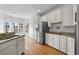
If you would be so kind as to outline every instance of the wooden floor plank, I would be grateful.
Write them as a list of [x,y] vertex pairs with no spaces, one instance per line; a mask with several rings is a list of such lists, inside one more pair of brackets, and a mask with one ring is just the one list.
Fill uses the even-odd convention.
[[28,55],[63,55],[65,54],[61,52],[46,45],[41,45],[39,44],[34,40],[28,37],[26,37],[25,42],[25,54]]

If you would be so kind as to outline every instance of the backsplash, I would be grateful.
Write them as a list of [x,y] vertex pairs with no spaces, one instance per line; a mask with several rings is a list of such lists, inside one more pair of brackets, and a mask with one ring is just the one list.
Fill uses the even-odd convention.
[[75,31],[75,26],[52,26],[54,27],[50,27],[49,30],[51,32],[63,32],[74,33]]

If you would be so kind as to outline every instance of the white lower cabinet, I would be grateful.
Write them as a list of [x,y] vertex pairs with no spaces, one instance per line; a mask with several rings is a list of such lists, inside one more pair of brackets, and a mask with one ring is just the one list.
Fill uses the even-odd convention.
[[0,55],[3,55],[3,53],[1,49],[0,51]]
[[75,48],[75,42],[73,38],[69,37],[68,36],[67,43],[67,54],[72,55],[74,55],[75,51],[74,53],[75,49],[74,46]]
[[54,41],[53,35],[49,34],[46,34],[46,38],[45,43],[52,47],[53,47],[54,43],[53,39]]
[[59,49],[59,35],[53,35],[54,37],[54,43],[53,47],[57,49]]
[[11,46],[4,49],[3,51],[3,55],[17,55],[17,47],[13,45],[11,45]]
[[15,55],[20,54],[24,52],[25,46],[24,36],[23,36],[9,40],[7,40],[7,41],[0,44],[0,55]]
[[65,36],[60,36],[60,51],[62,51],[66,53],[66,45],[67,37]]
[[16,55],[17,53],[17,46],[16,48],[17,42],[16,41],[18,40],[14,39],[3,43],[0,45],[0,49],[2,53],[0,54],[5,55]]
[[45,43],[52,47],[53,47],[69,55],[74,55],[75,51],[75,39],[67,36],[62,35],[50,34],[46,34],[46,39]]
[[[24,52],[25,46],[24,42],[24,38],[22,37],[20,38],[18,39],[18,56],[19,55]],[[19,41],[19,39],[20,39],[22,40]]]
[[49,41],[48,39],[48,45],[52,46],[53,43],[52,36],[51,34],[47,35],[50,37],[48,37]]
[[51,34],[46,34],[46,44],[48,44],[48,45],[57,49],[59,49],[59,35]]

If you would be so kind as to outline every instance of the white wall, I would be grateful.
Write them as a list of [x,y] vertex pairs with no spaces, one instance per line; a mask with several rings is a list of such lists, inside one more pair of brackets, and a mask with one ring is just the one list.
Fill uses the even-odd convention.
[[16,23],[19,28],[19,23],[22,23],[24,25],[23,30],[22,34],[23,33],[25,33],[25,23],[26,25],[29,21],[26,19],[18,17],[16,17],[6,14],[5,13],[1,11],[0,14],[0,33],[4,33],[5,31],[5,26],[4,26],[6,21],[7,22],[9,23],[9,27],[10,27],[8,32],[14,32],[13,23]]
[[22,34],[26,34],[27,36],[28,32],[27,34],[25,26],[29,23],[29,20],[24,18],[18,18],[18,25],[21,24],[23,24],[23,31],[18,33]]
[[3,24],[4,13],[0,10],[0,33],[4,33],[3,28],[4,27]]
[[36,30],[36,24],[38,24],[40,20],[40,16],[36,14],[34,15],[33,16],[30,20],[29,23],[29,33],[30,35],[29,36],[34,39],[37,39],[37,34],[38,34]]

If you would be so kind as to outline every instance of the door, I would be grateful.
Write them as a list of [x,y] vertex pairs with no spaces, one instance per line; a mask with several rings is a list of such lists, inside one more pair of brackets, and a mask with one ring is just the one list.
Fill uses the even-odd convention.
[[60,36],[60,50],[66,53],[66,43],[67,37],[65,36]]
[[72,55],[74,55],[75,47],[74,49],[75,45],[75,41],[73,40],[76,40],[70,37],[68,37],[67,42],[67,54]]

